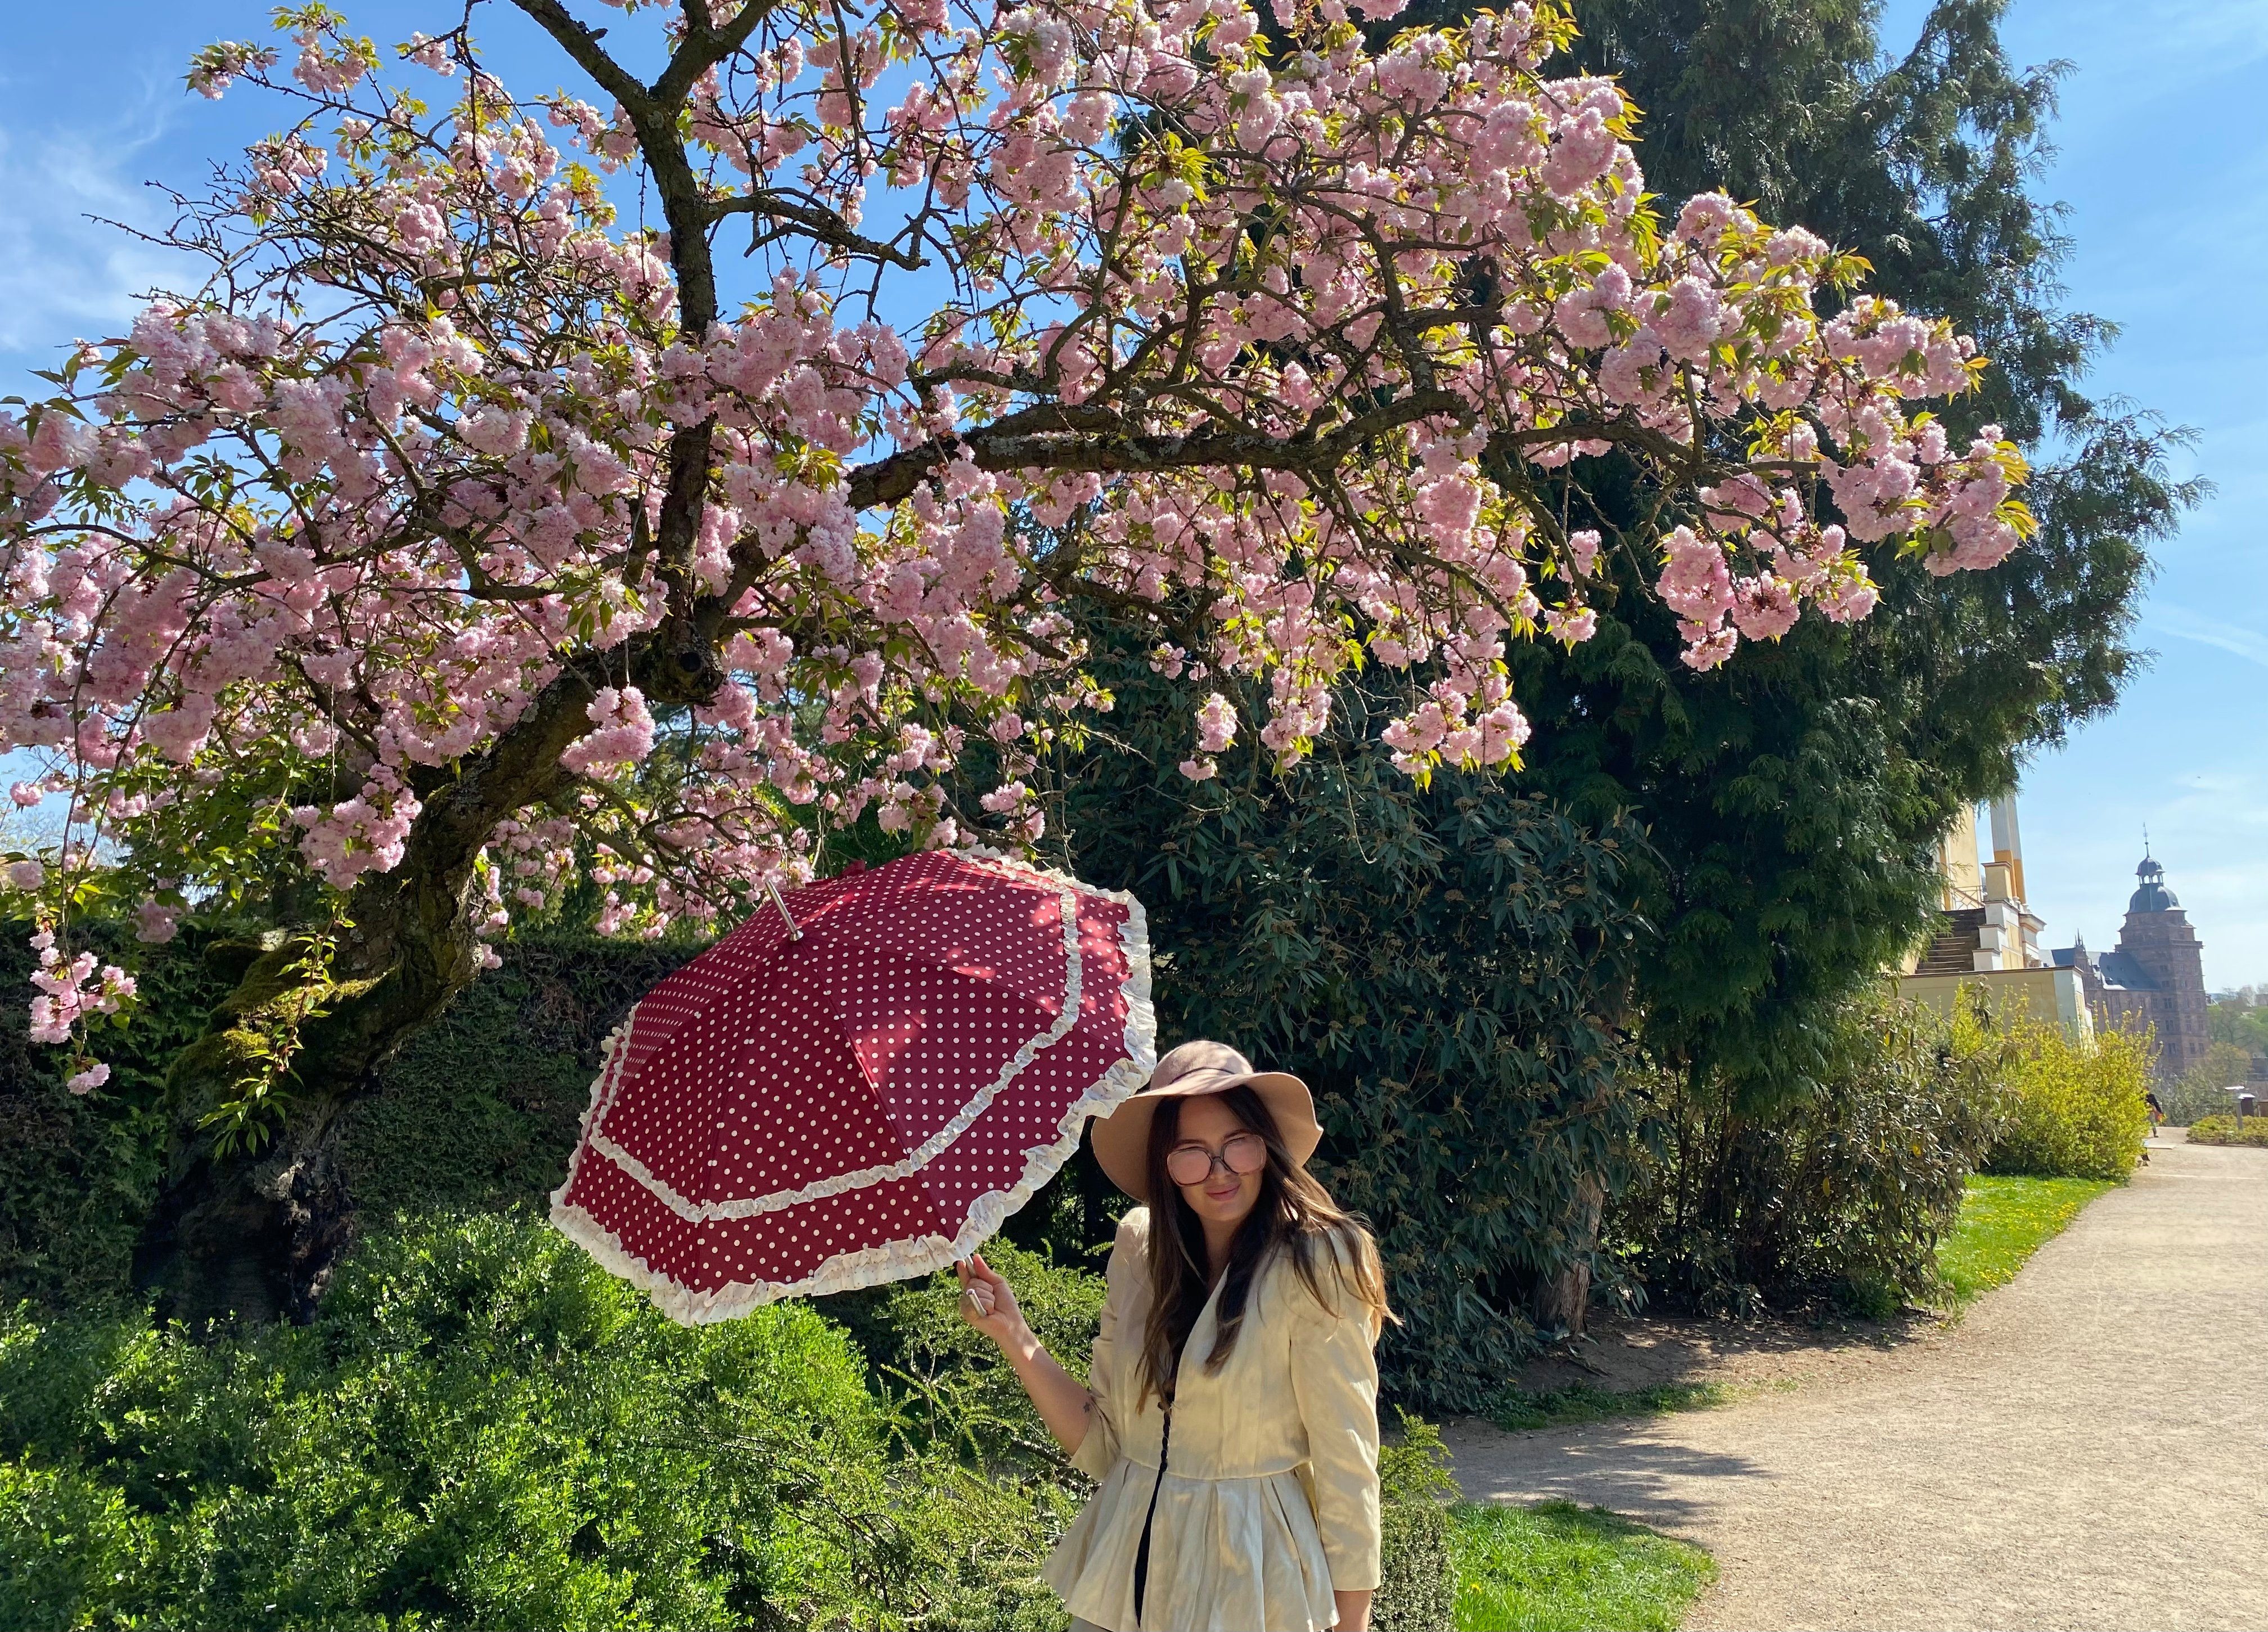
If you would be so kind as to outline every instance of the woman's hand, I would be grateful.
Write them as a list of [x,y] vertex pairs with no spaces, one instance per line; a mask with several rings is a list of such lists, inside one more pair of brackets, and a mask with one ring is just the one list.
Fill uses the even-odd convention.
[[1003,1276],[991,1268],[979,1253],[955,1265],[963,1289],[959,1305],[962,1318],[1008,1352],[1017,1348],[1016,1340],[1027,1330],[1014,1293]]
[[955,1265],[963,1289],[958,1305],[965,1321],[998,1343],[1049,1429],[1066,1453],[1075,1453],[1084,1441],[1094,1407],[1094,1395],[1060,1366],[1030,1329],[1006,1281],[977,1254]]

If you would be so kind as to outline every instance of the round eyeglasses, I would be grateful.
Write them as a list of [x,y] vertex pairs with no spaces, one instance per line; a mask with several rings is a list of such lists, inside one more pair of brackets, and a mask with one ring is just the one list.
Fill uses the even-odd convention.
[[1166,1157],[1167,1176],[1177,1185],[1196,1185],[1208,1181],[1216,1165],[1224,1167],[1233,1175],[1242,1176],[1259,1171],[1267,1163],[1267,1142],[1258,1134],[1248,1131],[1229,1135],[1218,1153],[1199,1143],[1179,1144]]

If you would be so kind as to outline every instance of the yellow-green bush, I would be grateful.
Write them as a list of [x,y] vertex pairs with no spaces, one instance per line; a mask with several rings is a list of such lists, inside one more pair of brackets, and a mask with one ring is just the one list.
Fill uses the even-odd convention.
[[[2154,1046],[2151,1040],[2110,1030],[2097,1034],[2090,1043],[2073,1040],[2059,1027],[2018,1020],[2008,1028],[2009,1051],[2001,1128],[1989,1150],[1982,1170],[1997,1174],[2124,1179],[2139,1160],[2150,1125],[2144,1097],[2150,1082]],[[1964,1015],[1956,1020],[1957,1031],[1984,1023]]]

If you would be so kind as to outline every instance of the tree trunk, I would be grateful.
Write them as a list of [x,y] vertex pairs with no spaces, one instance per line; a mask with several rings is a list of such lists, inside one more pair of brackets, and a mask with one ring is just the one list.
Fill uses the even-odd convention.
[[[232,1314],[247,1319],[310,1317],[338,1256],[354,1236],[352,1205],[339,1169],[336,1148],[351,1106],[376,1086],[378,1069],[400,1044],[438,1015],[478,970],[472,891],[474,847],[459,864],[368,879],[350,896],[328,975],[305,963],[310,932],[287,932],[259,956],[215,1014],[206,1034],[175,1058],[167,1080],[173,1113],[166,1176],[136,1253],[136,1284],[158,1295],[164,1313],[200,1325]],[[297,1024],[298,1050],[279,1083],[281,1122],[255,1122],[250,1148],[218,1148],[204,1117],[261,1077],[280,1018],[309,1002],[314,1010]]]
[[1577,1337],[1585,1330],[1594,1258],[1598,1248],[1602,1221],[1604,1189],[1597,1176],[1587,1173],[1579,1178],[1566,1225],[1566,1266],[1540,1288],[1535,1304],[1538,1326],[1544,1330]]
[[260,1150],[218,1155],[191,1118],[176,1119],[166,1177],[136,1253],[136,1281],[142,1290],[157,1293],[161,1314],[201,1328],[232,1317],[251,1321],[309,1318],[355,1228],[351,1203],[336,1166],[336,1147],[350,1098],[327,1094],[319,1104],[304,1100],[282,1133]]
[[[561,675],[484,757],[463,765],[434,770],[416,786],[423,807],[393,871],[365,875],[347,900],[327,973],[305,956],[319,930],[305,927],[271,935],[200,1038],[174,1059],[167,1078],[172,1116],[166,1176],[136,1252],[136,1279],[168,1315],[202,1325],[231,1314],[255,1319],[309,1316],[355,1226],[335,1153],[350,1110],[375,1087],[379,1066],[409,1037],[438,1015],[477,972],[475,861],[498,822],[572,786],[558,755],[587,727],[593,683],[573,669]],[[266,1060],[276,1034],[312,997],[314,1010],[296,1023],[298,1047],[280,1082],[281,1124],[251,1149],[218,1150],[203,1119],[273,1071]],[[711,680],[699,665],[674,664],[680,686]]]

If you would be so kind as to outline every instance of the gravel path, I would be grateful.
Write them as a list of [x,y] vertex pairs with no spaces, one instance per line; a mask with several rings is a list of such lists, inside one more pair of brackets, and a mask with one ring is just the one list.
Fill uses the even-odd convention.
[[1723,1576],[1688,1624],[1699,1628],[2268,1628],[2268,1152],[2159,1142],[2131,1185],[2107,1193],[1942,1338],[1815,1373],[1800,1386],[1714,1410],[1513,1436],[1468,1422],[1449,1433],[1462,1486],[1472,1498],[1528,1501],[1557,1496],[1609,1508],[1709,1547]]

